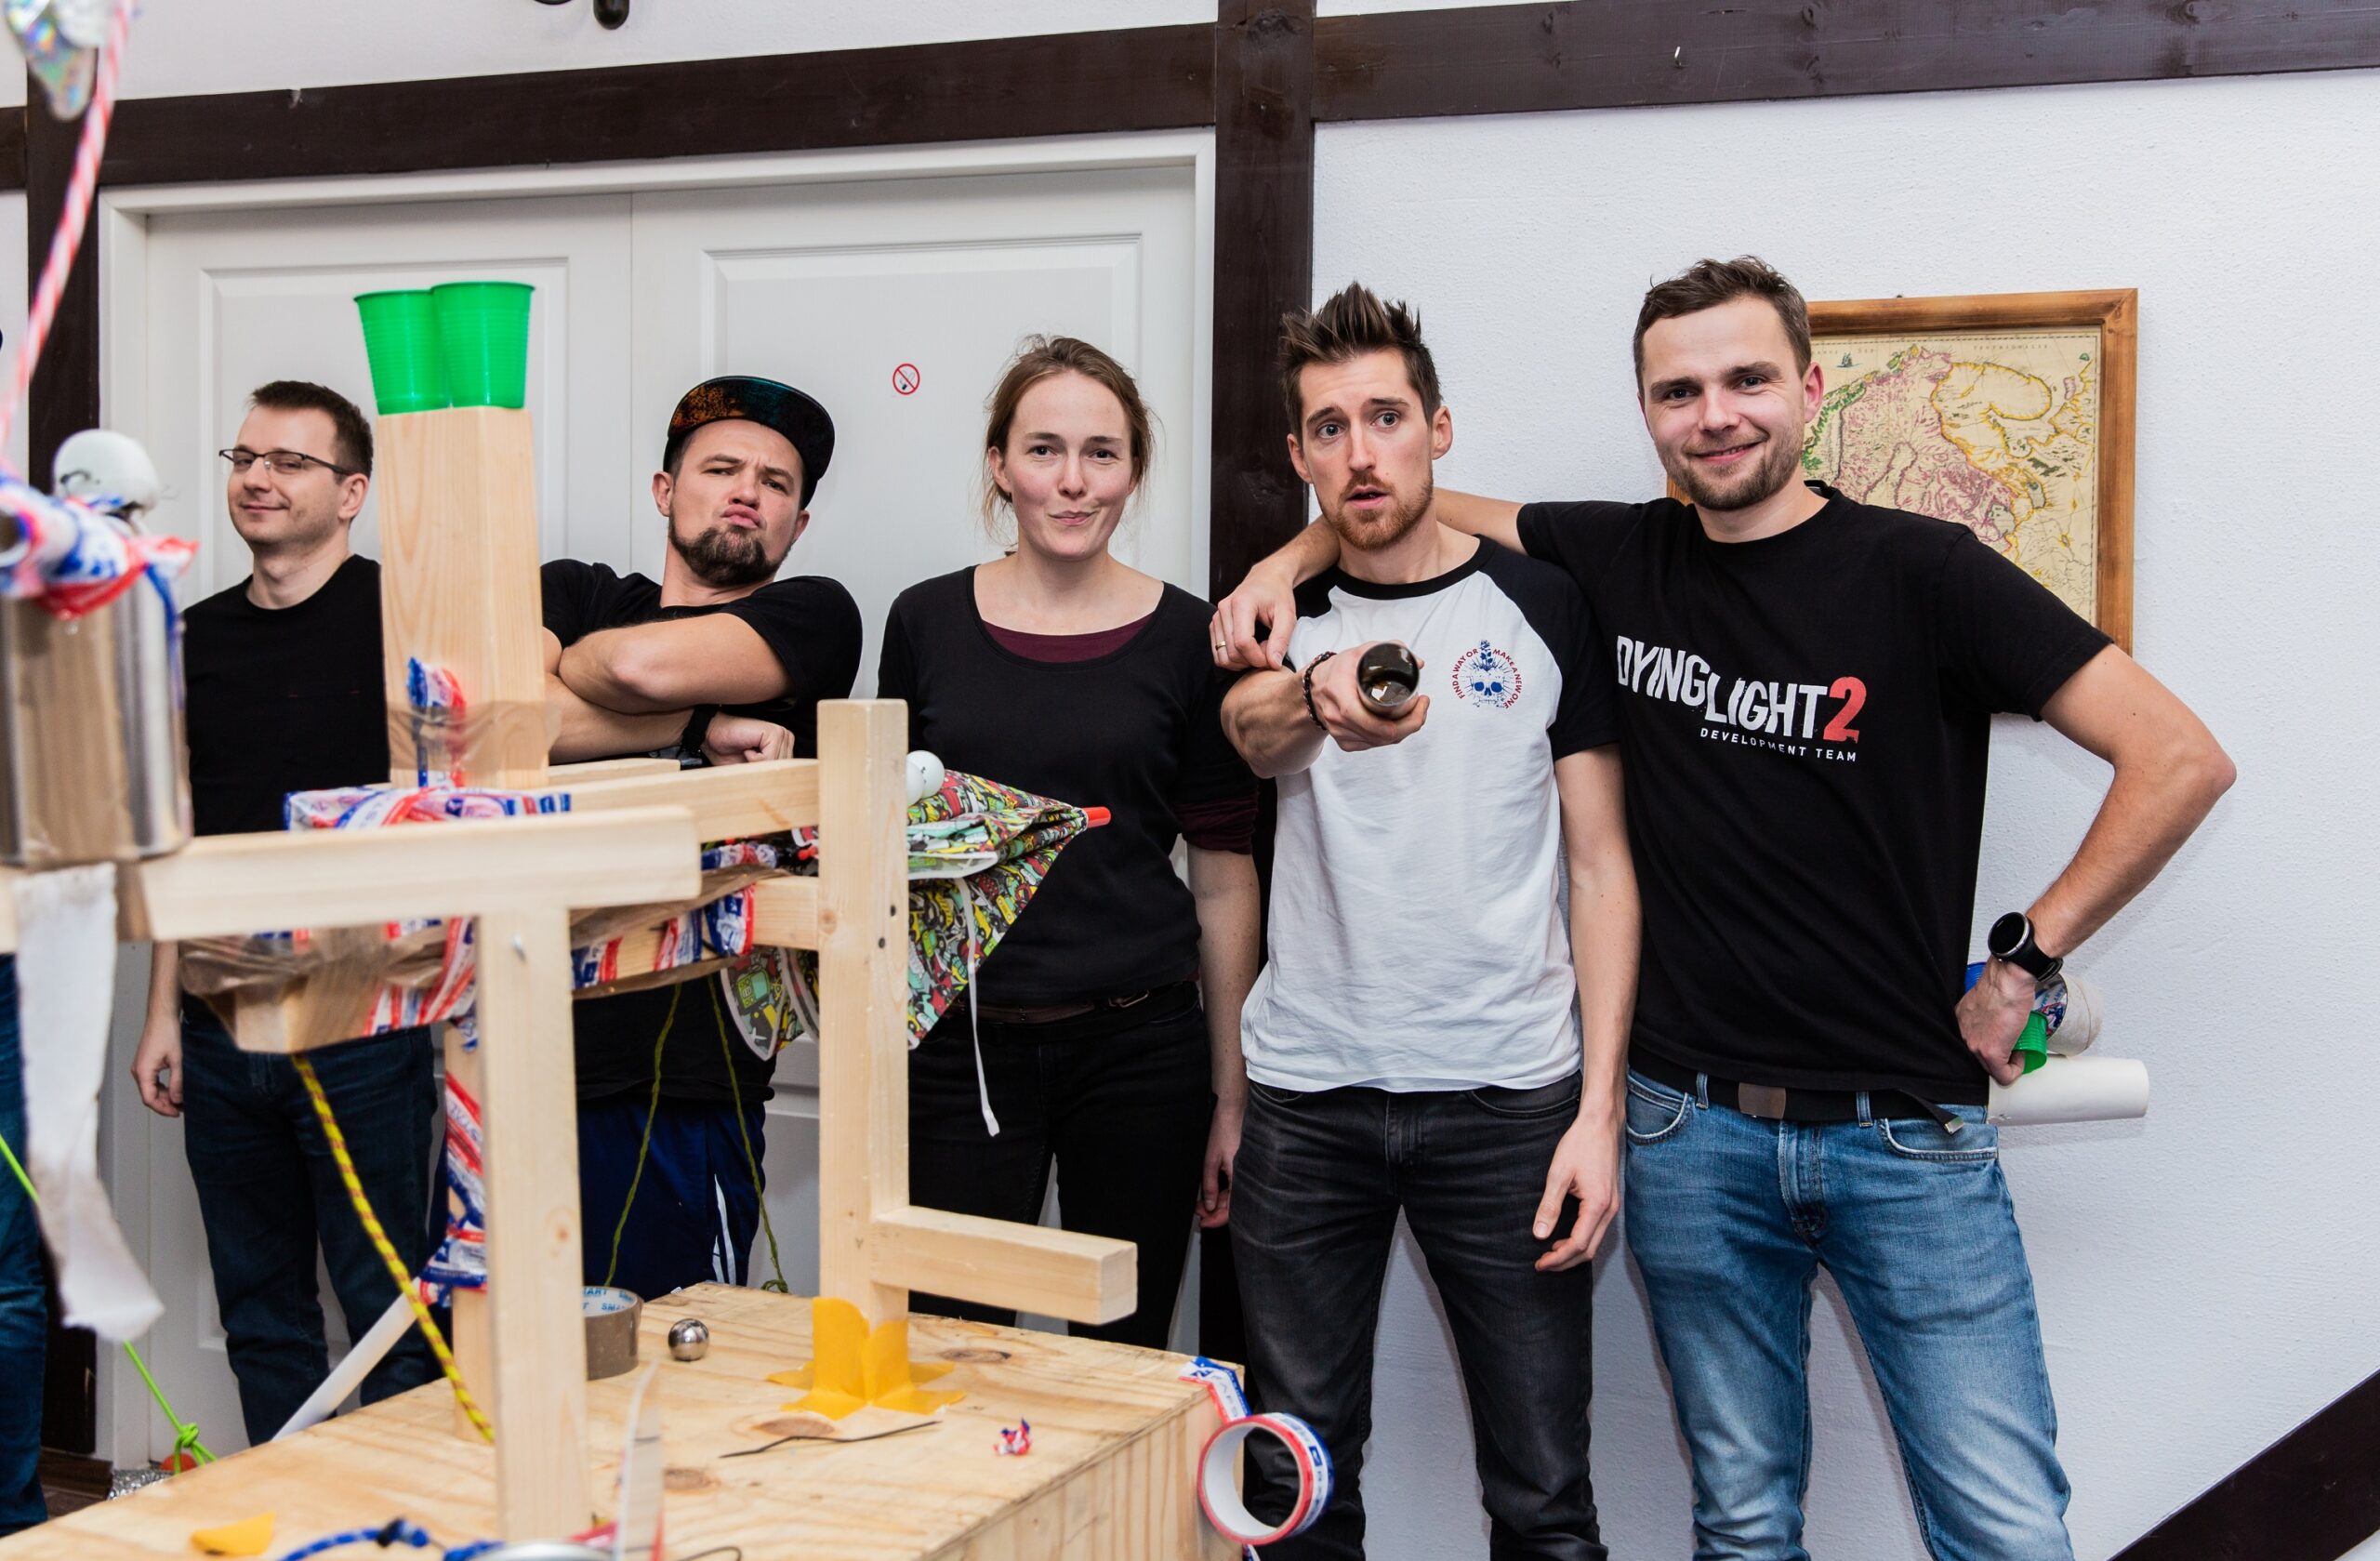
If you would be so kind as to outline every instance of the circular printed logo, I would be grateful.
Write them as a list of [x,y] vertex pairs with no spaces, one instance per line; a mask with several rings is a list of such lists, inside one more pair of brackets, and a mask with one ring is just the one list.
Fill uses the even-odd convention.
[[1459,657],[1452,671],[1453,687],[1460,697],[1481,708],[1509,708],[1517,701],[1523,682],[1514,658],[1484,641]]

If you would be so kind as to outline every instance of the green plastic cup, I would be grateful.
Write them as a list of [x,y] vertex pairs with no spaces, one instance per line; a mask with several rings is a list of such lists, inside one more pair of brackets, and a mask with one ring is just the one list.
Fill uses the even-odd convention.
[[444,351],[446,387],[455,405],[519,408],[524,405],[532,285],[493,281],[445,284],[430,289]]
[[376,291],[356,297],[378,413],[388,415],[439,409],[449,405],[444,360],[435,308],[430,290]]

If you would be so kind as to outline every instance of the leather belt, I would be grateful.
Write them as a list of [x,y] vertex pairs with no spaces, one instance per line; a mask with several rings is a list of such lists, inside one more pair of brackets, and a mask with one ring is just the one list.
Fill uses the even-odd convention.
[[[1693,1098],[1705,1079],[1711,1103],[1726,1105],[1755,1119],[1808,1124],[1848,1122],[1859,1120],[1858,1091],[1796,1089],[1753,1084],[1704,1074],[1638,1051],[1630,1059],[1630,1067],[1645,1077]],[[1897,1090],[1868,1091],[1871,1118],[1889,1119],[1921,1118],[1932,1120],[1955,1133],[1960,1120],[1937,1105]]]
[[1099,1012],[1134,1008],[1153,997],[1185,984],[1178,983],[1172,986],[1094,1000],[1042,1005],[978,1005],[977,1013],[982,1021],[994,1024],[1036,1025],[1057,1023]]

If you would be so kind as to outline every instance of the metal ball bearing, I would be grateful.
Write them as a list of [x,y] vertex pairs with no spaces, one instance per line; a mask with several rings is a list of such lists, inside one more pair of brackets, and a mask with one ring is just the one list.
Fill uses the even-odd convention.
[[707,1355],[711,1341],[707,1325],[699,1318],[686,1317],[672,1324],[668,1334],[668,1343],[671,1358],[680,1361],[699,1360]]

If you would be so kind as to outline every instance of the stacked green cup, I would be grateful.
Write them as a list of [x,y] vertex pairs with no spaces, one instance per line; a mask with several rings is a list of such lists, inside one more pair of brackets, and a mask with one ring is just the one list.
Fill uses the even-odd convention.
[[425,290],[390,290],[358,295],[354,300],[361,315],[377,410],[383,416],[439,409],[449,404],[444,353],[431,292]]
[[443,345],[446,390],[456,406],[484,405],[517,409],[524,405],[532,285],[516,283],[483,281],[445,284],[430,289],[439,336]]

